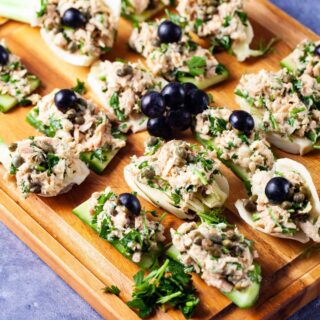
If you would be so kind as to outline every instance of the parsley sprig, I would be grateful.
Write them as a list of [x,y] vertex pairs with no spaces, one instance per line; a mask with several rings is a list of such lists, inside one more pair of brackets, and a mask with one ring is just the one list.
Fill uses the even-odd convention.
[[134,277],[135,285],[131,301],[127,302],[128,306],[139,311],[139,317],[146,318],[153,314],[158,307],[166,308],[167,307],[172,307],[181,310],[186,318],[190,318],[199,302],[199,299],[196,295],[195,289],[192,284],[191,276],[185,272],[184,268],[180,263],[167,259],[161,267],[153,271],[144,278],[144,270],[139,271]]

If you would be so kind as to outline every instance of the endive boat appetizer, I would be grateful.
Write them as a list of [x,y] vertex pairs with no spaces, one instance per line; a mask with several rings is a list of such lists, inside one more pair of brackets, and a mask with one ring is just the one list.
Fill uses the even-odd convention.
[[251,180],[252,186],[252,197],[248,200],[237,200],[236,206],[243,220],[257,230],[276,237],[291,239],[305,243],[310,239],[316,242],[320,242],[320,203],[316,188],[308,171],[303,165],[290,159],[283,158],[276,161],[272,170],[266,171],[257,171],[253,176]]
[[106,240],[116,248],[124,256],[145,269],[151,268],[157,261],[157,259],[163,248],[163,241],[165,240],[164,229],[160,222],[150,220],[142,209],[139,201],[133,194],[127,193],[118,195],[112,191],[109,186],[102,192],[97,192],[92,194],[91,198],[73,210],[73,213],[98,233],[100,237]]
[[161,11],[173,1],[171,0],[124,0],[120,2],[122,6],[121,15],[126,18],[135,22],[140,22],[145,21],[149,19],[154,16]]
[[112,124],[105,113],[99,110],[97,106],[86,100],[80,95],[69,89],[65,89],[59,90],[57,89],[48,95],[42,98],[35,108],[30,111],[27,116],[27,121],[38,130],[50,137],[55,137],[64,140],[75,153],[93,170],[97,173],[102,173],[109,163],[120,149],[125,146],[126,142],[125,136],[112,126]]
[[225,177],[220,173],[218,160],[213,160],[213,152],[180,140],[173,140],[165,143],[159,139],[152,137],[147,143],[146,153],[140,157],[133,156],[130,163],[124,170],[124,176],[126,181],[130,188],[149,201],[183,219],[193,219],[196,212],[206,212],[213,208],[221,207],[227,199],[229,192],[229,186]]
[[281,66],[288,69],[292,73],[297,76],[307,75],[315,79],[320,78],[320,41],[312,41],[307,39],[299,43],[292,53],[287,57],[280,62]]
[[86,165],[75,156],[69,145],[60,139],[40,136],[38,137],[32,137],[25,140],[14,143],[7,146],[2,142],[0,142],[0,160],[9,174],[14,176],[16,180],[18,188],[23,195],[27,196],[32,193],[45,197],[51,197],[66,193],[75,185],[80,185],[86,179],[90,172]]
[[31,0],[27,1],[15,0],[6,0],[0,2],[0,11],[2,16],[15,20],[29,23],[33,26],[39,26],[42,38],[48,46],[58,57],[71,64],[79,66],[89,66],[103,54],[111,50],[114,44],[120,15],[121,5],[121,0]]
[[263,55],[270,49],[271,43],[261,50],[254,50],[249,48],[254,36],[253,28],[244,10],[244,0],[184,0],[178,0],[177,12],[186,20],[187,26],[187,30],[193,32],[201,38],[208,38],[212,39],[213,50],[217,47],[222,48],[234,54],[239,61],[243,61],[252,56],[255,57]]
[[319,149],[318,141],[320,134],[320,111],[317,103],[320,91],[320,84],[314,86],[314,82],[306,81],[302,78],[297,78],[290,74],[285,68],[277,72],[261,70],[258,74],[251,74],[243,75],[235,92],[237,97],[237,101],[241,108],[249,112],[254,116],[257,127],[267,132],[269,142],[279,148],[290,153],[303,155],[314,149]]
[[216,151],[218,158],[238,176],[244,182],[247,189],[250,193],[251,187],[250,179],[257,170],[268,170],[272,168],[275,160],[274,156],[270,148],[270,145],[266,139],[264,133],[254,129],[254,120],[252,116],[245,111],[240,110],[232,111],[226,108],[210,108],[196,116],[193,129],[197,140],[205,146]]
[[162,76],[169,81],[178,81],[184,83],[188,82],[194,84],[200,89],[204,89],[225,80],[228,76],[228,72],[224,66],[217,61],[210,51],[201,47],[191,40],[190,36],[178,25],[169,20],[163,20],[150,23],[142,23],[136,28],[132,32],[129,42],[131,48],[146,58],[147,65],[154,75],[158,75]]
[[166,253],[169,257],[178,261],[186,267],[192,267],[195,272],[200,275],[207,285],[212,286],[218,289],[240,308],[248,308],[253,306],[257,300],[259,296],[261,277],[261,267],[254,261],[258,256],[257,252],[254,250],[252,241],[245,238],[235,226],[228,224],[225,220],[217,221],[213,218],[213,223],[209,221],[203,221],[198,224],[194,222],[183,223],[177,230],[171,229],[172,245]]
[[120,129],[125,132],[129,130],[136,132],[146,129],[147,119],[141,112],[141,99],[147,92],[152,91],[160,92],[166,82],[164,79],[156,78],[139,63],[113,62],[105,61],[103,62],[99,61],[92,66],[88,78],[88,82],[90,86],[99,99],[101,103],[108,112],[112,114],[117,121],[121,122]]
[[21,62],[20,58],[10,52],[4,40],[0,40],[0,112],[7,112],[19,103],[23,105],[33,104],[33,97],[29,95],[40,85],[40,80],[36,76],[29,73],[25,66]]

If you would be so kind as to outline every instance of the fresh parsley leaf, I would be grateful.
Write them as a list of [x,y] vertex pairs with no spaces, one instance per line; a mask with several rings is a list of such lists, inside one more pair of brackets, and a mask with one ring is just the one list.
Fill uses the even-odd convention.
[[85,94],[87,90],[86,89],[85,82],[81,81],[82,80],[77,79],[76,85],[72,88],[72,90],[82,95],[83,94]]
[[196,295],[195,289],[192,283],[191,276],[185,272],[184,268],[181,264],[167,259],[161,267],[155,269],[145,277],[142,270],[137,273],[134,277],[135,284],[131,301],[127,302],[128,306],[139,311],[139,317],[146,318],[153,314],[158,307],[172,307],[181,310],[186,318],[190,318],[199,302],[199,299]]
[[236,13],[239,18],[244,26],[248,26],[248,17],[246,13],[242,11],[236,11]]
[[114,110],[115,114],[119,121],[123,121],[125,120],[125,116],[123,112],[120,108],[120,102],[118,93],[114,92],[109,102],[111,108]]
[[199,56],[193,56],[187,63],[187,67],[188,65],[190,75],[194,76],[194,77],[202,75],[204,75],[206,66],[206,62],[204,58]]
[[105,286],[107,287],[103,288],[104,293],[108,293],[113,294],[117,296],[119,296],[121,291],[120,290],[117,286],[113,285],[109,286]]
[[37,17],[41,17],[46,13],[48,2],[48,0],[41,0],[40,3],[40,10],[36,13],[37,15]]

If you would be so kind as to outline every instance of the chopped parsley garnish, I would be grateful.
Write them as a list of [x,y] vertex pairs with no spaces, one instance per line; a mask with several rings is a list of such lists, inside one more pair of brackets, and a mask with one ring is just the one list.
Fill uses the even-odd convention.
[[109,102],[111,108],[114,110],[115,114],[119,121],[123,121],[125,120],[125,116],[123,112],[120,108],[120,104],[119,97],[118,93],[114,92]]
[[163,308],[170,307],[181,310],[183,314],[186,318],[190,318],[199,302],[195,289],[192,283],[191,276],[185,272],[184,268],[181,264],[167,259],[160,268],[154,270],[144,278],[144,270],[139,271],[134,277],[135,284],[132,296],[132,300],[127,303],[130,308],[137,309],[141,318],[146,318],[153,314],[159,307]]
[[242,11],[236,11],[236,13],[239,18],[244,26],[248,26],[248,18],[246,13]]
[[206,62],[204,58],[199,56],[193,56],[187,63],[189,70],[190,75],[194,76],[194,77],[202,75],[204,75],[206,66]]
[[83,94],[85,94],[87,90],[86,89],[85,82],[80,81],[82,80],[77,79],[76,81],[76,85],[72,88],[72,90],[82,95]]
[[117,286],[113,285],[109,286],[105,286],[107,287],[103,288],[104,293],[108,293],[113,294],[117,296],[119,296],[121,291],[120,290]]

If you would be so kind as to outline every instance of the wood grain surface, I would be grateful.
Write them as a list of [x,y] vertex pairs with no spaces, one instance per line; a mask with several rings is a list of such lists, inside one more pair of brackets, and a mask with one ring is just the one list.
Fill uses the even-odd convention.
[[[103,190],[108,184],[118,193],[130,191],[123,178],[123,168],[134,154],[139,155],[143,154],[143,142],[147,136],[146,132],[129,136],[127,147],[119,152],[101,177],[92,173],[84,183],[66,195],[50,199],[44,199],[33,195],[24,200],[16,189],[13,181],[9,181],[4,178],[4,169],[0,166],[0,219],[12,230],[54,270],[101,314],[105,319],[139,319],[124,303],[130,299],[134,274],[138,271],[137,266],[127,260],[110,245],[99,237],[71,213],[72,209],[88,198],[93,192]],[[243,184],[226,168],[222,169],[228,179],[231,187],[231,193],[226,205],[228,219],[238,225],[241,231],[249,238],[254,240],[260,256],[259,261],[262,267],[263,281],[260,298],[256,306],[249,310],[240,310],[216,289],[206,286],[199,277],[194,276],[194,282],[202,302],[195,315],[194,319],[284,319],[320,294],[320,263],[319,248],[311,244],[303,245],[292,241],[277,239],[255,231],[238,218],[234,205],[235,200],[247,196]],[[225,64],[231,73],[231,79],[209,91],[214,95],[216,105],[237,108],[233,92],[242,74],[256,72],[263,68],[269,70],[277,70],[281,59],[288,55],[295,45],[305,38],[317,39],[317,35],[307,29],[265,0],[249,1],[247,9],[256,33],[255,44],[261,39],[279,38],[273,53],[263,58],[250,60],[244,63],[238,63],[235,58],[225,53],[219,53],[217,57],[219,61]],[[55,57],[42,41],[38,29],[22,24],[10,21],[0,27],[0,36],[5,38],[11,50],[22,58],[27,67],[42,80],[43,84],[39,92],[42,96],[57,88],[72,87],[77,79],[85,80],[89,69],[71,66]],[[18,107],[7,114],[0,114],[0,136],[8,143],[39,134],[24,121],[29,108]],[[118,41],[113,51],[104,58],[111,60],[118,58],[134,61],[142,58],[128,50],[127,41],[132,29],[130,23],[122,19],[120,24]],[[288,155],[276,149],[275,154],[280,157],[289,157],[301,162],[310,170],[319,193],[320,187],[320,157],[317,151],[304,157]],[[184,319],[180,312],[174,311],[165,312],[159,311],[153,319]],[[164,222],[167,234],[171,227],[176,228],[182,221],[172,215],[168,215]],[[101,293],[105,285],[117,285],[121,290],[120,297]],[[194,141],[190,133],[185,133],[181,138]],[[143,206],[147,209],[154,209],[150,204],[141,199]],[[87,95],[95,101],[94,95],[89,91]]]

